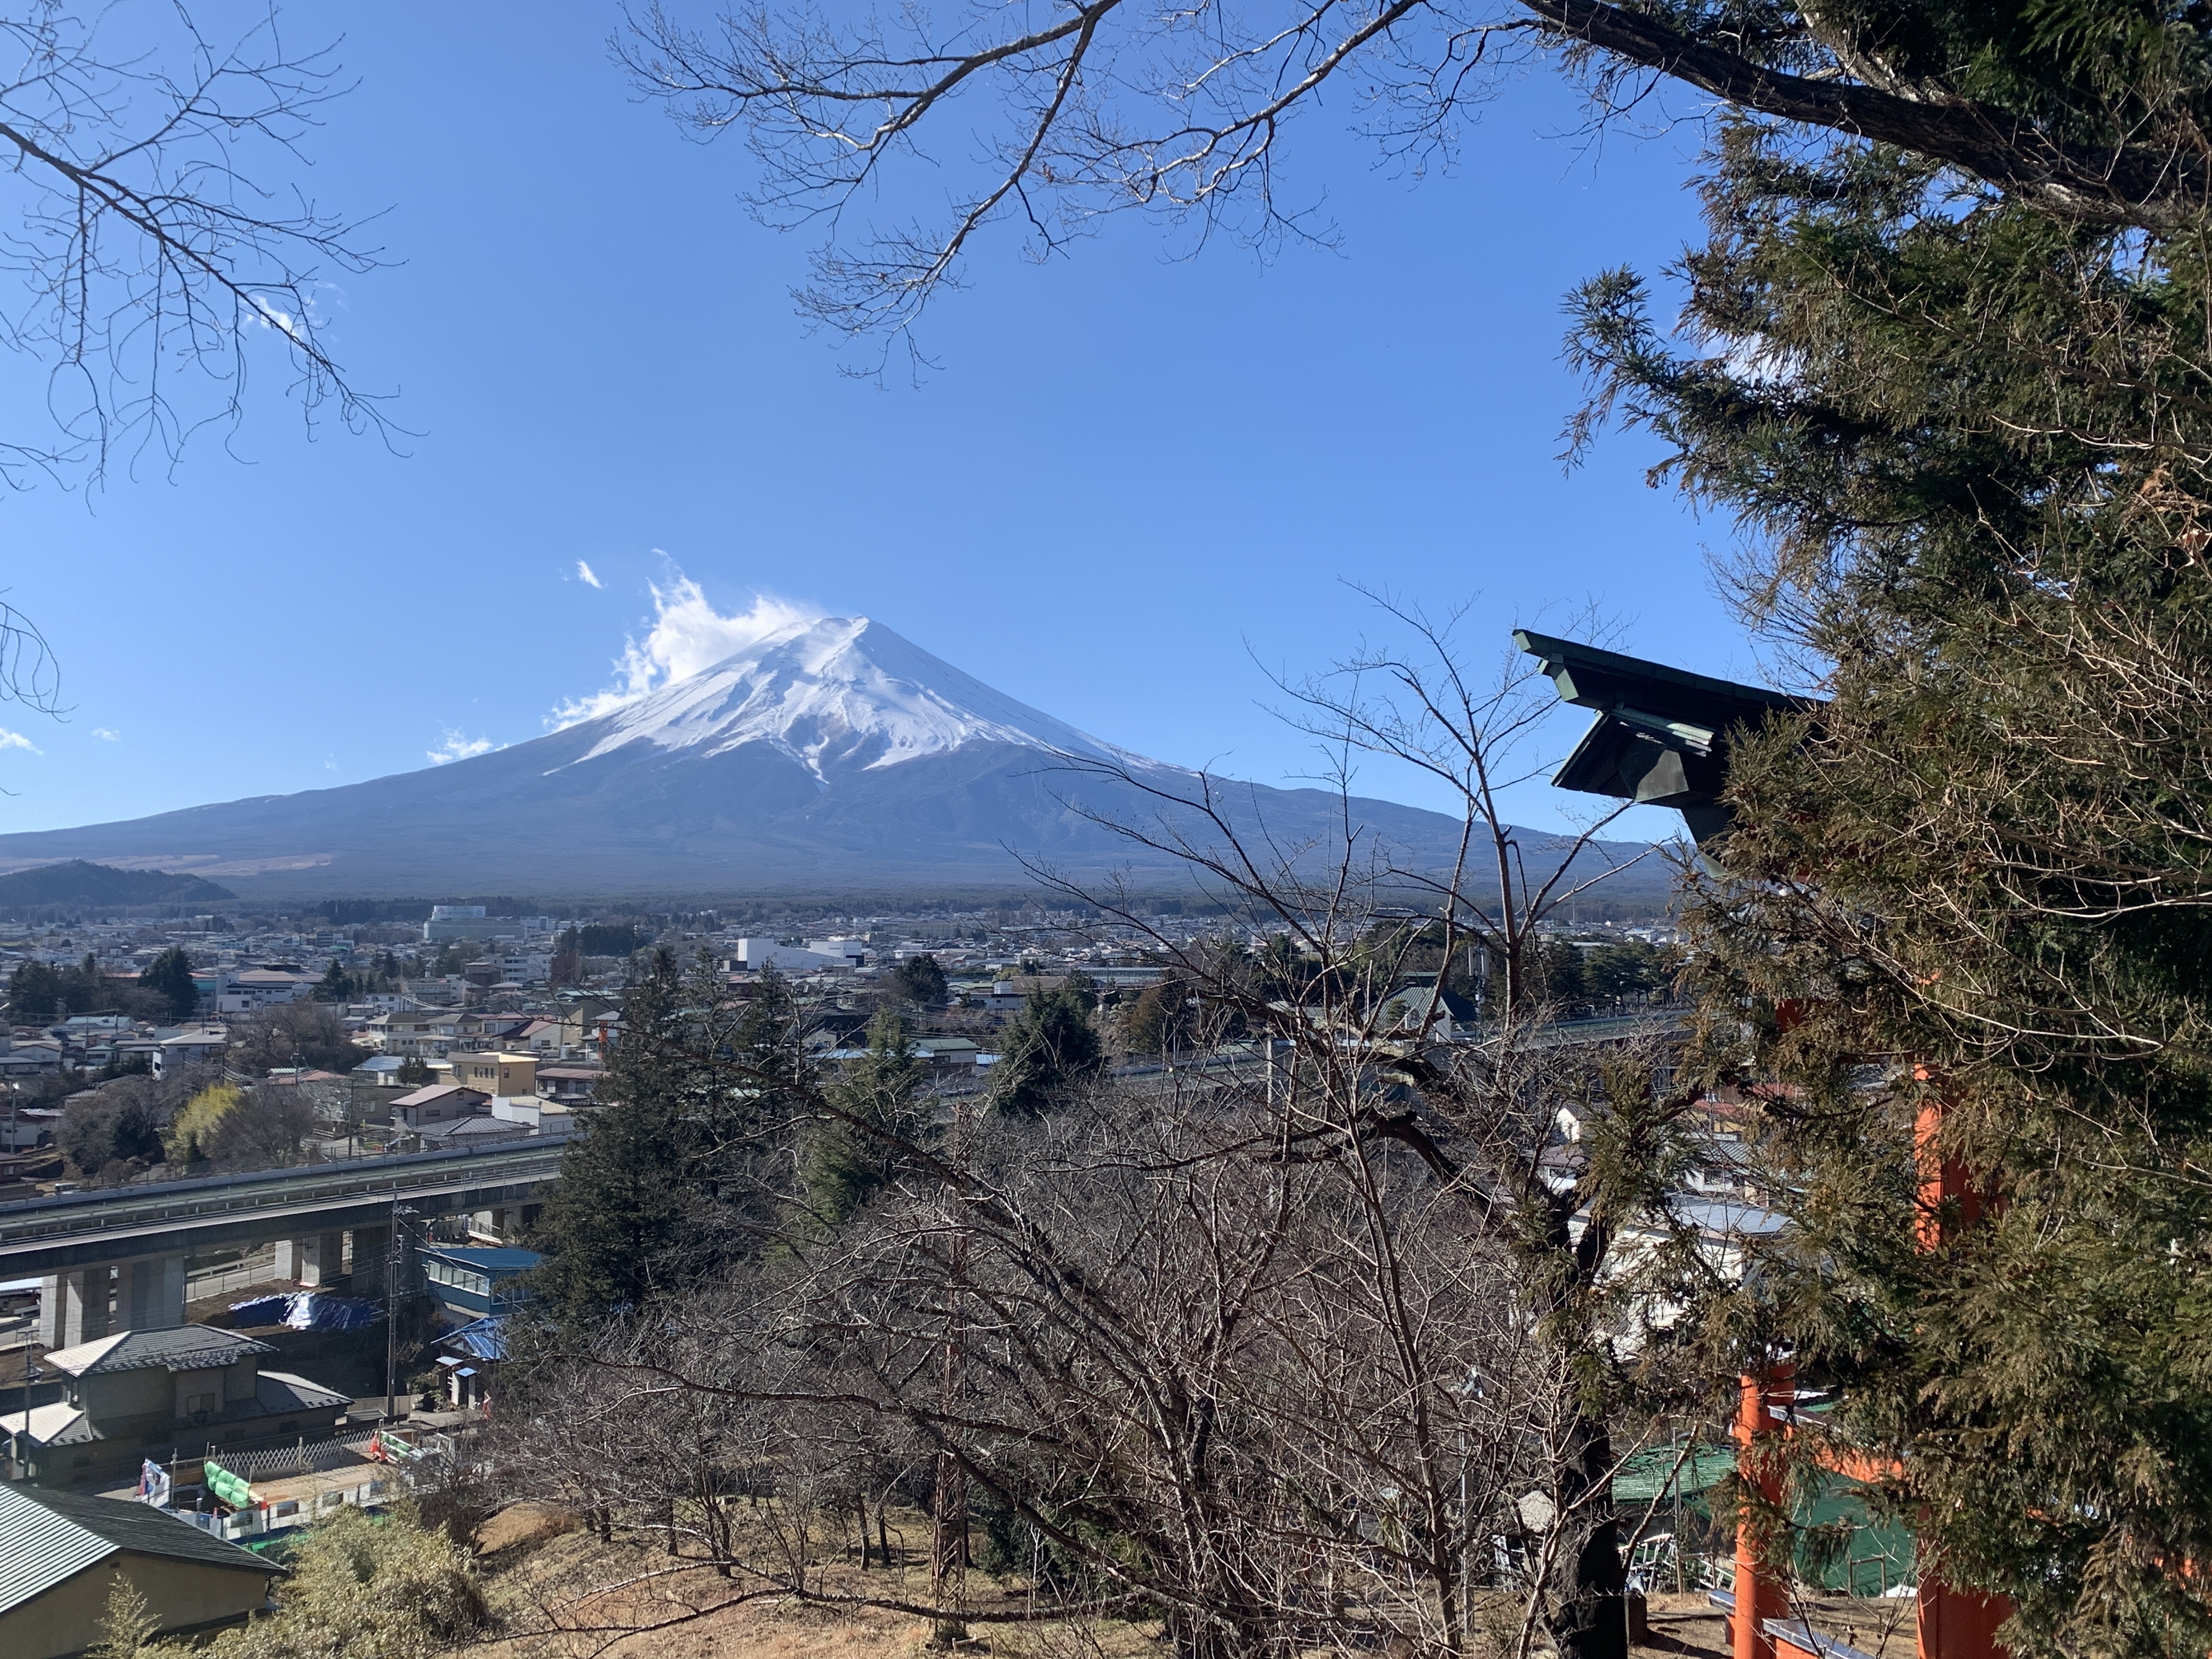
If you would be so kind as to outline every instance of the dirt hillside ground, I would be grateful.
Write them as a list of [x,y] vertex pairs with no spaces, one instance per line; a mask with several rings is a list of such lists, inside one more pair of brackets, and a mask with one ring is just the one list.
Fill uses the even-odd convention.
[[[561,1510],[525,1504],[503,1510],[478,1529],[476,1540],[489,1595],[510,1634],[471,1650],[471,1659],[912,1659],[926,1649],[929,1626],[919,1618],[874,1609],[825,1607],[800,1603],[720,1576],[703,1563],[670,1558],[653,1540],[599,1539]],[[1158,1654],[1157,1626],[1111,1626],[1094,1639],[1055,1626],[987,1626],[979,1621],[963,1652],[1048,1659],[1131,1659]],[[925,1597],[928,1583],[927,1564],[912,1553],[904,1566],[860,1568],[852,1551],[823,1562],[819,1583],[830,1594]],[[1009,1606],[1007,1588],[978,1571],[969,1580],[978,1605]],[[908,1537],[928,1535],[925,1518],[903,1516]]]
[[[703,1563],[669,1557],[655,1540],[620,1536],[603,1541],[563,1510],[520,1504],[494,1516],[475,1534],[487,1591],[508,1634],[471,1650],[469,1659],[917,1659],[927,1650],[928,1626],[917,1617],[872,1608],[820,1607],[720,1577]],[[1164,1653],[1158,1624],[1114,1624],[1090,1632],[1054,1626],[978,1622],[962,1652],[1031,1659],[1159,1659]],[[1650,1602],[1649,1637],[1632,1650],[1636,1659],[1729,1659],[1723,1615],[1699,1593],[1654,1595]],[[1911,1602],[1825,1599],[1809,1609],[1828,1630],[1879,1659],[1911,1659]],[[829,1594],[924,1598],[929,1581],[926,1559],[910,1550],[904,1565],[860,1567],[849,1548],[820,1565],[819,1586]],[[978,1571],[969,1577],[973,1606],[1006,1608],[1018,1603],[1020,1588]],[[908,1540],[927,1538],[927,1518],[912,1513],[897,1518]]]

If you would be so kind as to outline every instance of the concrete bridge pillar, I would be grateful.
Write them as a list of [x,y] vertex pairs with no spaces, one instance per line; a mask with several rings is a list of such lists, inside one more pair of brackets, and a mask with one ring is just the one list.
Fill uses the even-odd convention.
[[337,1278],[343,1273],[343,1232],[327,1232],[295,1239],[280,1240],[276,1245],[275,1273],[277,1279],[290,1279],[307,1286],[321,1285]]
[[109,1334],[110,1268],[104,1266],[65,1271],[43,1279],[38,1334],[40,1345],[50,1349],[69,1347]]
[[380,1297],[386,1287],[388,1258],[392,1242],[392,1230],[388,1226],[356,1229],[350,1233],[350,1272],[354,1276],[356,1294]]
[[185,1317],[185,1261],[182,1254],[133,1260],[119,1272],[118,1300],[123,1328],[133,1330],[171,1329],[183,1325]]

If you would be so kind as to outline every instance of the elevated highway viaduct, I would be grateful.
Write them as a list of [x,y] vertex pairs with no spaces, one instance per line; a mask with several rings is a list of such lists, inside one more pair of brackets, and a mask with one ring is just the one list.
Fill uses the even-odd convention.
[[425,1218],[521,1206],[537,1201],[558,1175],[564,1137],[544,1137],[483,1150],[445,1151],[66,1194],[0,1206],[0,1280],[40,1278],[43,1282],[38,1338],[47,1347],[70,1346],[120,1329],[167,1328],[183,1322],[186,1257],[196,1253],[276,1243],[278,1276],[313,1285],[341,1273],[349,1237],[356,1267],[380,1265],[395,1245],[394,1218],[402,1209]]

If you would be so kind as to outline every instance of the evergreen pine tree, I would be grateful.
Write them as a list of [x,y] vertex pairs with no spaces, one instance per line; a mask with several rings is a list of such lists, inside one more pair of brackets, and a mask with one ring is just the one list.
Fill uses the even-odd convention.
[[753,1002],[735,1013],[723,1007],[723,976],[705,959],[687,976],[665,950],[653,951],[624,997],[620,1031],[586,1134],[565,1149],[561,1178],[549,1195],[532,1242],[548,1258],[532,1273],[534,1292],[552,1322],[578,1329],[714,1267],[719,1261],[756,1250],[782,1219],[772,1179],[795,1120],[811,1109],[813,1081],[787,986],[766,975]]
[[50,964],[27,961],[19,965],[9,976],[9,1001],[12,1015],[19,1021],[43,1022],[55,1018],[61,998],[61,977]]
[[878,1192],[895,1180],[909,1158],[903,1146],[931,1145],[937,1138],[931,1112],[915,1099],[923,1080],[925,1063],[913,1048],[906,1019],[890,1010],[879,1010],[872,1021],[865,1055],[850,1064],[824,1091],[831,1111],[810,1146],[805,1176],[811,1207],[817,1218],[835,1225],[847,1220]]
[[[2199,386],[2212,347],[2212,275],[2200,232],[2063,220],[1879,146],[1811,147],[1742,121],[1727,129],[1705,186],[1711,239],[1686,259],[1687,324],[1662,340],[1639,281],[1618,272],[1583,290],[1577,345],[1606,403],[1650,425],[1672,452],[1662,466],[1751,532],[1729,575],[1749,619],[1806,665],[1830,701],[1816,714],[1741,735],[1729,771],[1735,824],[1692,911],[1715,1075],[1766,1081],[1769,1188],[1797,1224],[1770,1251],[1744,1332],[1793,1352],[1806,1379],[1839,1390],[1833,1431],[1897,1462],[1885,1493],[1959,1583],[2016,1599],[2016,1649],[2085,1656],[2212,1646],[2200,1565],[2212,1553],[2212,1322],[2202,1267],[2212,1254],[2212,410]],[[2114,86],[2141,41],[2203,32],[2144,23],[2142,31],[2053,33]],[[2201,105],[2212,90],[2201,43],[2179,82]],[[2068,82],[2030,75],[2006,94],[2065,100]],[[1951,1194],[1930,1209],[1915,1181],[1942,1160]]]
[[190,956],[179,946],[171,946],[156,955],[142,972],[140,984],[167,999],[170,1018],[179,1021],[190,1018],[198,1005],[198,990],[193,980]]
[[1070,981],[1053,990],[1034,989],[1006,1030],[992,1080],[992,1100],[996,1109],[1012,1117],[1034,1119],[1065,1103],[1079,1087],[1099,1076],[1105,1069],[1106,1055],[1082,989]]
[[671,957],[662,951],[624,998],[622,1027],[586,1135],[564,1151],[561,1177],[548,1197],[533,1241],[547,1258],[533,1273],[532,1293],[558,1323],[585,1327],[615,1310],[640,1304],[665,1278],[685,1225],[696,1207],[686,1184],[689,1094],[683,1074],[684,987]]
[[935,956],[923,952],[902,960],[892,979],[898,993],[910,1001],[925,1006],[944,1002],[947,994],[947,979]]

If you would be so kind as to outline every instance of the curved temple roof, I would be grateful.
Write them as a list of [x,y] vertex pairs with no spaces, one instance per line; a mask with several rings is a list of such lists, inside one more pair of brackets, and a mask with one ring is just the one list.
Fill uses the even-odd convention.
[[1598,711],[1598,717],[1552,780],[1558,787],[1632,802],[1676,808],[1700,846],[1726,832],[1732,815],[1723,802],[1729,734],[1739,727],[1756,727],[1771,715],[1801,714],[1823,706],[1813,700],[1708,677],[1523,629],[1513,635],[1517,648],[1539,658],[1563,701]]

